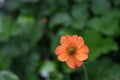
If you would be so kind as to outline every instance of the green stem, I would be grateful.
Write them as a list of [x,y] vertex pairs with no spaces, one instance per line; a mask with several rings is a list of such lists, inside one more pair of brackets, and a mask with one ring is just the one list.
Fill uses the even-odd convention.
[[85,80],[88,80],[88,73],[85,65],[83,63],[83,67],[85,75]]

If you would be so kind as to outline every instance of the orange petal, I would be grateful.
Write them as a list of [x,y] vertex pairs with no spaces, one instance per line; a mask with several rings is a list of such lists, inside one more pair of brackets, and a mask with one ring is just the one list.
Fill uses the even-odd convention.
[[63,46],[58,46],[55,51],[55,54],[58,55],[59,55],[66,52],[66,48]]
[[66,36],[62,36],[60,40],[60,42],[62,46],[66,46],[66,48],[69,44],[71,39],[71,36],[67,35]]
[[76,67],[80,67],[81,66],[83,62],[77,60],[74,56],[70,56],[66,62],[66,63],[70,68],[74,69]]
[[66,64],[71,68],[74,69],[76,66],[73,58],[71,57],[69,57],[67,61],[66,60]]
[[75,44],[77,39],[78,39],[78,36],[77,35],[73,35],[71,38],[71,43]]
[[84,45],[84,40],[81,36],[79,37],[78,37],[76,41],[76,45],[78,49]]
[[76,64],[77,67],[80,67],[83,63],[84,62],[77,60],[79,59],[74,58],[74,60]]
[[76,57],[79,61],[83,61],[87,59],[88,57],[88,55],[84,53],[80,53],[75,55]]
[[87,46],[85,45],[83,46],[77,50],[78,55],[80,53],[84,53],[88,54],[89,52],[89,50]]
[[62,61],[63,62],[67,60],[69,56],[69,54],[67,53],[63,53],[58,56],[58,60]]

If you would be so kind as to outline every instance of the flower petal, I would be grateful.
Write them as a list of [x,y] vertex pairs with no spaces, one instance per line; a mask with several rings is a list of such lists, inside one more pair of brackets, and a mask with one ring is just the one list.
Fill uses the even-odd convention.
[[73,35],[71,38],[71,46],[77,47],[76,42],[78,38],[78,36],[77,35]]
[[63,53],[58,56],[58,60],[62,61],[62,62],[66,61],[69,57],[69,54],[67,53]]
[[60,40],[60,42],[62,46],[66,46],[67,47],[71,41],[71,36],[67,35],[66,36],[62,36]]
[[59,55],[66,52],[66,48],[63,46],[58,46],[55,51],[55,54],[58,55]]
[[78,49],[84,45],[84,40],[81,36],[79,37],[78,37],[76,41],[76,45]]
[[74,59],[77,67],[80,67],[83,63],[84,62],[77,60],[79,59],[74,58],[76,59]]
[[66,61],[66,63],[70,68],[74,69],[76,66],[73,58],[72,57],[68,57],[70,58]]
[[83,46],[77,50],[78,55],[80,53],[84,53],[88,54],[89,52],[89,50],[87,46],[85,45]]
[[87,59],[88,57],[88,55],[84,53],[80,53],[75,55],[76,57],[79,61],[83,61]]
[[77,35],[73,35],[71,38],[71,43],[75,44],[77,39],[78,39],[78,36]]
[[76,67],[80,67],[81,66],[83,62],[82,62],[78,60],[73,56],[70,56],[66,62],[66,63],[70,68],[74,69]]

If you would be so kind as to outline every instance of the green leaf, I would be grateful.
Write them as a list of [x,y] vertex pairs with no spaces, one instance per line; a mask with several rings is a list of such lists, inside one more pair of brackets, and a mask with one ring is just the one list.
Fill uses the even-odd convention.
[[87,26],[97,31],[100,31],[102,29],[100,28],[104,26],[103,21],[99,18],[95,17],[95,18],[90,19],[88,22]]
[[26,69],[28,73],[30,72],[34,72],[38,65],[39,60],[39,56],[37,52],[31,52],[33,53],[29,56],[29,60],[27,66],[29,67]]
[[88,17],[88,13],[86,13],[88,8],[88,4],[80,4],[82,5],[78,4],[80,5],[74,5],[72,8],[71,12],[73,19],[78,20],[82,19],[83,18],[80,18],[84,16],[85,18],[85,16]]
[[12,62],[12,59],[15,58],[15,57],[20,55],[20,48],[19,50],[18,46],[10,44],[11,45],[6,45],[2,47],[1,53],[0,57],[1,55],[0,61],[1,63],[0,64],[3,70],[4,69],[9,69]]
[[50,28],[54,28],[55,26],[61,24],[65,26],[69,26],[70,25],[72,21],[70,17],[67,13],[59,13],[55,15],[54,15],[50,21],[50,25],[49,23]]
[[32,2],[30,3],[34,2],[32,3],[37,2],[40,0],[20,0],[25,3],[26,2]]
[[0,71],[0,79],[3,80],[19,80],[19,79],[16,75],[9,71]]
[[[30,43],[28,44],[35,45],[36,44],[39,39],[40,41],[40,39],[43,35],[45,31],[45,29],[46,25],[45,27],[46,23],[41,20],[38,20],[36,27],[33,27],[29,34],[27,36],[28,41],[26,41]],[[30,35],[32,36],[29,36]]]
[[103,37],[102,36],[100,33],[93,30],[88,29],[88,30],[83,31],[83,33],[82,34],[85,40],[85,42],[88,46],[90,51],[89,55],[89,59],[87,60],[94,60],[103,54],[106,54],[110,51],[114,51],[118,50],[118,46],[112,38],[108,37],[105,38]]
[[17,0],[9,0],[11,1],[7,1],[6,4],[5,9],[9,11],[13,11],[20,8],[20,7],[22,3],[21,1]]
[[34,73],[27,73],[25,77],[25,80],[40,80],[38,77],[38,75]]
[[80,3],[89,2],[89,0],[74,0],[75,2]]
[[56,66],[54,62],[50,61],[45,61],[41,68],[40,68],[39,72],[41,75],[41,76],[46,78],[49,77],[51,72],[55,72],[56,70]]
[[104,25],[103,27],[102,25],[101,32],[102,32],[107,35],[114,35],[116,32],[119,26],[119,16],[117,11],[111,11],[109,12],[108,12],[102,16],[101,20],[105,23],[103,23]]
[[[91,80],[95,79],[96,80],[117,80],[118,79],[119,80],[120,76],[119,67],[120,65],[118,64],[113,63],[110,59],[106,58],[102,58],[104,59],[97,60],[92,62],[88,64],[87,63],[87,67],[89,78]],[[95,71],[92,70],[93,67],[95,67]],[[83,78],[82,80],[84,80]]]
[[101,28],[101,32],[102,32],[107,35],[113,36],[116,32],[119,26],[118,21],[114,21],[112,22],[107,26],[103,28]]
[[86,22],[88,19],[88,17],[89,15],[87,10],[88,6],[89,5],[85,4],[79,5],[81,4],[73,6],[71,13],[73,18],[73,21],[72,26],[78,29],[81,29],[85,27],[86,23]]
[[8,40],[11,35],[10,36],[11,32],[11,28],[13,23],[12,21],[12,18],[11,17],[6,15],[7,16],[0,14],[0,23],[1,21],[0,26],[1,24],[0,29],[0,41],[4,41]]
[[17,20],[17,23],[18,25],[21,29],[21,33],[29,33],[32,29],[35,24],[35,20],[33,16],[32,15],[28,16],[26,16],[20,15]]
[[62,6],[64,8],[69,6],[69,1],[68,0],[60,1],[62,0],[58,0],[56,1],[57,5]]
[[119,35],[120,37],[120,30],[119,32],[120,28],[118,28],[118,30],[116,32],[116,36],[118,36]]
[[120,4],[120,0],[111,0],[113,1],[115,5],[119,6]]
[[110,10],[111,6],[110,1],[108,0],[92,0],[91,10],[92,10],[94,14],[100,14],[105,13],[105,12]]
[[51,51],[54,52],[56,47],[59,45],[60,38],[61,37],[57,35],[52,39],[51,46]]
[[38,77],[36,71],[37,66],[38,68],[39,59],[39,55],[38,54],[40,53],[38,53],[34,51],[35,52],[31,52],[33,53],[29,56],[27,60],[28,60],[28,64],[26,66],[28,67],[24,70],[26,70],[25,80],[38,80]]
[[113,36],[116,32],[118,30],[119,24],[119,17],[120,17],[118,13],[120,13],[118,11],[114,10],[113,11],[109,11],[103,14],[103,16],[101,18],[95,17],[89,20],[87,26],[97,31],[101,32],[106,35],[111,36]]
[[64,80],[64,75],[59,72],[51,72],[50,76],[50,80]]
[[63,80],[63,78],[64,76],[59,72],[58,71],[56,68],[56,64],[55,61],[46,61],[44,62],[43,63],[43,64],[39,70],[40,75],[44,78],[51,80]]
[[26,33],[28,34],[34,25],[35,21],[34,21],[33,17],[25,17],[27,16],[23,17],[23,16],[18,18],[17,22],[13,21],[12,17],[10,16],[1,14],[0,19],[0,23],[1,21],[0,26],[1,24],[0,29],[0,41],[5,41],[9,40],[9,38],[13,36],[17,36],[21,34]]

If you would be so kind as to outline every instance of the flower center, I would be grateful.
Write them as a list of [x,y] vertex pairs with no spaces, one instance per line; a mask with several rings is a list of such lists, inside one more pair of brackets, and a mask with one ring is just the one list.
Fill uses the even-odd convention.
[[74,47],[70,47],[69,46],[68,51],[70,54],[74,54],[76,52],[76,48]]

